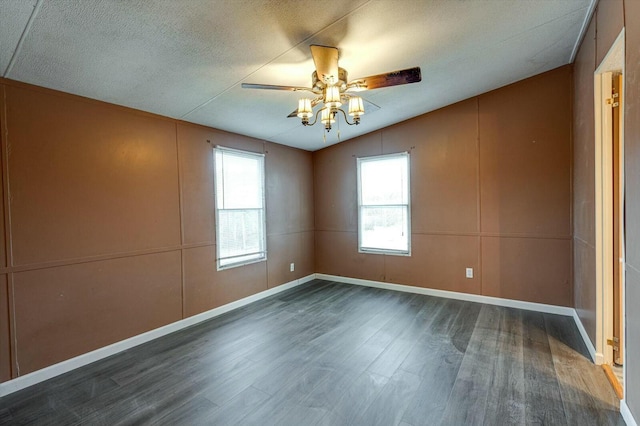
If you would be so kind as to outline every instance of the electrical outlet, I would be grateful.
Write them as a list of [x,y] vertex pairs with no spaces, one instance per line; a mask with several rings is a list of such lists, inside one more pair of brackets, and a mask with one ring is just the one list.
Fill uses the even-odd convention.
[[466,268],[466,278],[473,278],[473,268]]
[[295,263],[291,262],[293,263],[290,263],[290,272],[294,272],[295,270]]

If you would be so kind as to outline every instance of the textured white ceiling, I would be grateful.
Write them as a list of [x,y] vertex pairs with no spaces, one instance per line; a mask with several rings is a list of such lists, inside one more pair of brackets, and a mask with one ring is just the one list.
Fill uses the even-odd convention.
[[[338,130],[343,141],[571,62],[573,51],[596,0],[322,0],[262,0],[0,0],[0,71],[9,78],[313,151],[337,142]],[[381,109],[367,112],[358,127],[341,124],[325,137],[322,126],[302,127],[298,119],[285,117],[296,108],[300,93],[241,89],[241,82],[302,86],[310,86],[314,67],[309,48],[312,43],[339,47],[340,66],[348,70],[350,79],[416,66],[422,67],[422,83],[366,91],[361,94]]]

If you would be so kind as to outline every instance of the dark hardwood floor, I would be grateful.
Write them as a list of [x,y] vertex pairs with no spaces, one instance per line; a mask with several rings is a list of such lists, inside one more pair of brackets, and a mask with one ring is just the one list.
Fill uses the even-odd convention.
[[601,368],[592,364],[572,318],[548,314],[321,281],[314,281],[50,380],[0,399],[0,424],[89,425],[144,424],[188,425],[445,425],[624,425],[616,399]]

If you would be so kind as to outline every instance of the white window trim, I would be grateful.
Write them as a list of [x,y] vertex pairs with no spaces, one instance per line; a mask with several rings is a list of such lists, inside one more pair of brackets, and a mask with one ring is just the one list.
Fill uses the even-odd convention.
[[[266,180],[265,155],[262,153],[253,152],[216,145],[212,153],[213,157],[214,195],[215,224],[216,258],[216,269],[219,271],[238,267],[265,261],[267,260],[267,246],[266,223]],[[262,256],[243,261],[221,265],[219,237],[220,234],[219,229],[220,220],[219,219],[219,212],[217,200],[217,183],[215,180],[217,176],[216,151],[220,151],[238,154],[243,156],[261,158],[262,178],[262,214],[261,220],[263,236],[264,248],[262,252],[249,253],[226,258],[224,259],[231,259],[234,257],[244,257],[262,253]]]
[[[357,167],[356,171],[357,177],[357,216],[358,252],[368,254],[380,254],[411,257],[411,246],[411,181],[410,177],[411,173],[411,169],[410,152],[403,152],[364,157],[357,157]],[[408,188],[407,195],[407,230],[408,234],[407,238],[407,250],[378,249],[372,248],[362,248],[361,217],[362,200],[361,197],[361,172],[360,174],[361,163],[375,159],[382,159],[386,157],[388,158],[399,157],[405,157],[407,161],[407,184]],[[397,206],[404,206],[403,203]]]

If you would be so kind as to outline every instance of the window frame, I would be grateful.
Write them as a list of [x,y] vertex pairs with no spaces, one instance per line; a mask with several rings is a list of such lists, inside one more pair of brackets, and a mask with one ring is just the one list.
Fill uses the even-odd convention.
[[[213,150],[214,204],[215,215],[216,267],[217,271],[229,269],[265,261],[267,260],[266,210],[266,179],[265,154],[216,145]],[[262,195],[261,200],[262,208],[248,208],[244,209],[232,208],[227,209],[218,207],[218,184],[217,180],[218,172],[217,152],[224,154],[258,159],[261,177]],[[226,210],[260,210],[260,214],[261,248],[258,252],[249,253],[221,258],[220,252],[221,248],[220,239],[220,212]],[[252,255],[259,255],[257,257],[229,263],[221,264],[226,260],[237,258],[242,258]],[[224,189],[224,181],[222,184]]]
[[[357,157],[356,169],[357,181],[357,200],[358,252],[368,254],[380,254],[411,257],[411,177],[411,168],[410,153],[406,151],[402,152],[363,157]],[[378,161],[381,159],[390,159],[393,158],[403,158],[406,160],[407,172],[406,186],[407,192],[407,200],[406,204],[368,205],[363,205],[362,200],[362,186],[361,163],[371,161]],[[363,207],[379,207],[400,206],[406,208],[407,225],[406,229],[407,235],[407,250],[400,250],[381,248],[363,247],[362,242],[362,232],[363,220],[362,215]]]

